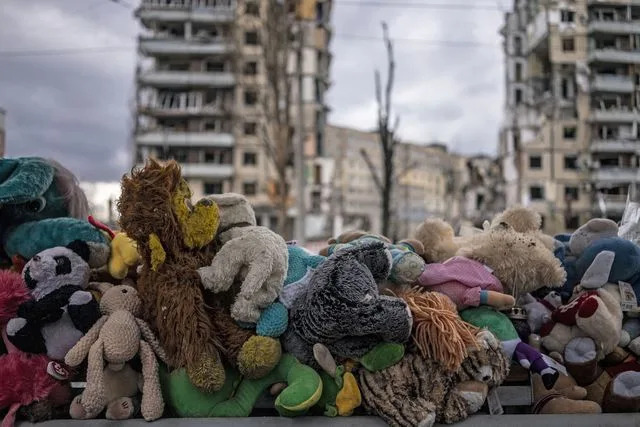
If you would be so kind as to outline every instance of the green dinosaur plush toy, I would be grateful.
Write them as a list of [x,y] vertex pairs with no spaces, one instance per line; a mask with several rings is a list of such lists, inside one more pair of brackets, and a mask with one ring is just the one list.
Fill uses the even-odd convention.
[[275,409],[283,416],[293,416],[302,415],[319,401],[322,394],[322,382],[319,375],[311,368],[298,362],[293,356],[284,354],[279,363],[269,374],[262,378],[254,380],[242,378],[237,371],[227,368],[225,382],[222,388],[215,392],[205,392],[193,386],[185,370],[177,369],[169,373],[164,367],[161,371],[161,379],[163,394],[168,405],[173,409],[177,416],[184,417],[248,417],[258,399],[272,384],[284,383],[288,384],[279,394],[275,402]]

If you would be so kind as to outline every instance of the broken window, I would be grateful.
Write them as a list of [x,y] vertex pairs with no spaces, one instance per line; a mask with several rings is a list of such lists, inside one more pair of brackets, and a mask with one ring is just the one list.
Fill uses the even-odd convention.
[[244,135],[256,135],[257,124],[254,122],[245,122],[244,125]]
[[519,56],[522,55],[522,38],[519,36],[515,36],[513,40],[514,42],[514,49],[515,55]]
[[206,71],[209,72],[224,72],[225,70],[225,63],[222,61],[208,61],[206,64]]
[[257,163],[257,154],[254,152],[244,152],[243,159],[243,164],[246,165],[256,165]]
[[244,104],[247,106],[254,106],[257,104],[258,100],[258,95],[256,91],[252,90],[246,90],[244,94]]
[[248,31],[246,32],[245,33],[245,44],[248,45],[258,45],[259,43],[259,39],[258,32],[256,31]]
[[577,132],[577,128],[574,126],[565,126],[563,129],[563,135],[564,139],[575,139],[576,137]]
[[523,96],[522,89],[517,88],[516,90],[515,88],[515,104],[517,105],[521,104],[523,100]]
[[530,198],[533,200],[543,200],[544,198],[544,189],[542,186],[534,185],[530,187]]
[[539,155],[530,155],[529,158],[529,168],[532,169],[541,169],[542,167],[542,157]]
[[243,185],[243,191],[244,195],[251,196],[256,194],[257,192],[257,184],[254,182],[244,182]]
[[249,61],[244,64],[244,66],[243,71],[244,75],[253,76],[257,74],[258,72],[258,63],[255,61]]
[[578,167],[577,156],[573,155],[568,155],[564,156],[564,169],[569,170],[576,170]]
[[258,17],[260,16],[260,11],[258,3],[254,1],[247,1],[245,7],[245,14]]
[[573,37],[566,37],[562,39],[562,50],[565,52],[573,52],[575,49],[575,41]]
[[565,200],[577,201],[579,197],[579,188],[575,186],[565,186]]
[[523,68],[521,63],[515,63],[515,80],[519,82],[522,81],[522,68]]
[[580,225],[580,220],[579,216],[574,215],[572,216],[565,217],[565,229],[569,230],[573,230],[577,229]]
[[476,210],[481,210],[484,204],[485,197],[484,194],[477,194],[476,197]]
[[575,91],[574,90],[574,82],[572,78],[570,77],[562,77],[561,82],[561,95],[563,99],[573,99]]
[[573,23],[575,20],[575,12],[570,10],[563,9],[562,11],[561,9],[561,22],[569,23]]
[[205,195],[218,194],[222,194],[223,192],[223,183],[219,181],[214,181],[216,182],[205,182],[204,185],[204,191]]

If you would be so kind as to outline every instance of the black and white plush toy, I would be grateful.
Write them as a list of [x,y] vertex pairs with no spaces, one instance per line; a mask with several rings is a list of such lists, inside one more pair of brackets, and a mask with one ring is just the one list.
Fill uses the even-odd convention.
[[91,293],[85,290],[89,284],[90,268],[88,262],[90,255],[90,248],[84,241],[75,241],[64,247],[57,247],[45,250],[33,257],[23,268],[23,277],[33,299],[20,305],[16,316],[7,323],[6,330],[9,341],[23,352],[45,354],[53,360],[63,360],[66,354],[100,317],[99,306]]

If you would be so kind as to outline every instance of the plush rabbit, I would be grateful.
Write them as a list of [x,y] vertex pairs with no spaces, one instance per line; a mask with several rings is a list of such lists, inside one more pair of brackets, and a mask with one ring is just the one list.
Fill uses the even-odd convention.
[[[107,383],[117,375],[109,371],[120,372],[139,352],[142,365],[142,374],[143,378],[141,412],[146,421],[150,421],[160,418],[164,410],[164,403],[161,392],[156,355],[164,362],[165,354],[147,323],[138,318],[141,308],[141,303],[136,290],[126,284],[110,288],[101,298],[100,308],[103,315],[93,327],[66,355],[65,362],[70,366],[77,366],[88,356],[87,387],[71,412],[72,416],[84,418],[94,418],[107,406],[107,414],[117,412],[112,406],[121,404],[122,399],[131,396],[113,396]],[[76,406],[79,402],[82,410]]]

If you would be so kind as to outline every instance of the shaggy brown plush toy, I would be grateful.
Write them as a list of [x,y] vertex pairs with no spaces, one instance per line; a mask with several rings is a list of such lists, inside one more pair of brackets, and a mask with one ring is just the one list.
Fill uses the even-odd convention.
[[[224,384],[225,376],[220,351],[232,361],[239,360],[243,346],[230,345],[225,338],[232,337],[234,343],[248,343],[255,334],[221,318],[229,315],[226,309],[232,300],[228,295],[206,295],[201,285],[197,269],[210,264],[215,252],[214,240],[219,224],[218,207],[212,201],[202,200],[192,207],[190,190],[177,163],[172,160],[163,165],[151,159],[144,168],[135,170],[122,179],[122,193],[118,203],[121,229],[137,243],[142,265],[137,284],[143,308],[142,317],[152,325],[166,353],[170,367],[185,367],[193,384],[208,391],[218,390]],[[254,361],[257,356],[264,358],[260,351],[251,351],[251,355],[243,359],[249,370],[265,371],[264,360]],[[220,330],[220,325],[227,329]]]

